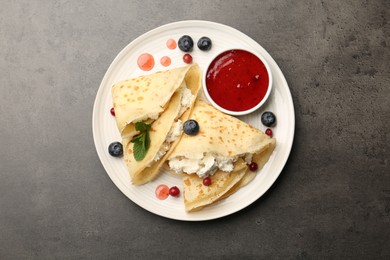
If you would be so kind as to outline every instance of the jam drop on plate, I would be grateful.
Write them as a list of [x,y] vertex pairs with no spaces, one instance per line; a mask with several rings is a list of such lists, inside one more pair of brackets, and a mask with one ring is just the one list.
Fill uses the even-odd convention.
[[167,185],[163,184],[162,184],[158,186],[157,187],[155,191],[156,197],[160,200],[165,200],[169,195],[169,187]]
[[171,63],[171,59],[167,56],[163,56],[160,60],[161,65],[162,65],[166,67],[170,65]]
[[174,50],[177,46],[177,44],[175,40],[173,39],[168,39],[166,43],[166,45],[168,48],[169,49]]
[[147,53],[142,53],[138,58],[137,63],[140,69],[145,71],[149,71],[150,70],[154,67],[155,63],[154,58],[151,54]]

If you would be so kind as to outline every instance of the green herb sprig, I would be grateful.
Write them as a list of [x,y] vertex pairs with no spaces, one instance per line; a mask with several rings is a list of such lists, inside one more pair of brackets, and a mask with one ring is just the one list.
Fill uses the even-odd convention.
[[149,132],[151,127],[152,126],[143,122],[138,122],[136,123],[135,124],[135,129],[140,132],[139,134],[132,138],[131,142],[134,143],[133,152],[134,157],[136,161],[140,161],[144,159],[148,150],[150,146],[150,137]]

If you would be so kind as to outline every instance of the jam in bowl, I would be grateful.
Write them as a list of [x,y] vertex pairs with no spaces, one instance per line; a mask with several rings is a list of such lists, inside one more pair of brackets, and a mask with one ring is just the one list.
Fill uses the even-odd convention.
[[212,105],[224,113],[238,116],[248,114],[255,111],[264,104],[269,96],[272,89],[272,75],[269,66],[263,57],[250,51],[239,49],[230,49],[222,52],[216,55],[207,66],[204,72],[203,83],[203,89],[206,97]]

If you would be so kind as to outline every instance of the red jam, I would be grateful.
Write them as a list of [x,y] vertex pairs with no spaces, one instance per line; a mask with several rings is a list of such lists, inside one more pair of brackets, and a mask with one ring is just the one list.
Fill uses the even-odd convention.
[[177,44],[175,40],[173,39],[168,39],[166,43],[166,45],[169,49],[174,50],[177,46]]
[[266,68],[262,61],[255,55],[245,50],[229,50],[219,55],[213,60],[208,69],[206,76],[207,91],[216,104],[225,109],[232,111],[244,111],[252,108],[259,104],[266,94],[268,89],[269,80],[269,76]]
[[147,53],[142,53],[138,58],[137,63],[140,69],[145,71],[149,71],[150,70],[154,67],[155,63],[154,58],[151,54]]
[[166,200],[164,199],[168,198],[169,194],[169,188],[168,186],[164,184],[161,184],[156,188],[155,193],[156,197],[160,200]]
[[161,65],[162,65],[166,67],[170,65],[171,63],[171,59],[167,56],[163,56],[160,60]]

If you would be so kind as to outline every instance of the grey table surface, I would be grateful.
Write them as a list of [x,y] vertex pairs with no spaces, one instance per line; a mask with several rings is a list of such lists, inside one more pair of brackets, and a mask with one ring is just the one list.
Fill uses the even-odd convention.
[[[390,142],[389,1],[382,0],[366,1],[286,1],[282,0],[252,1],[148,1],[8,1],[2,0],[0,11],[0,73],[1,87],[0,110],[1,115],[0,150],[0,259],[262,259],[390,259],[390,193],[389,146]],[[106,70],[119,51],[138,36],[158,26],[172,22],[192,19],[219,22],[236,28],[259,42],[275,58],[290,86],[296,112],[296,133],[290,157],[278,180],[266,194],[244,210],[220,219],[203,222],[184,222],[167,219],[150,213],[135,204],[122,194],[111,181],[98,158],[93,141],[91,124],[93,104],[100,83]]]

